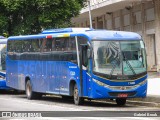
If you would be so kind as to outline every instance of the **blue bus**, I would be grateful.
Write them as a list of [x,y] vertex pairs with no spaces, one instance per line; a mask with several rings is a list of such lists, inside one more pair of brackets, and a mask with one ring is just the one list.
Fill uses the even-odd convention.
[[8,89],[8,87],[6,85],[6,50],[7,50],[6,46],[7,42],[7,38],[5,38],[1,36],[0,37],[0,90]]
[[7,53],[6,63],[7,73],[6,75],[7,79],[7,85],[15,89],[22,90],[26,91],[26,95],[28,99],[40,98],[44,94],[54,94],[71,97],[72,96],[76,105],[82,104],[85,99],[115,99],[118,105],[125,105],[127,98],[141,98],[146,97],[147,89],[147,69],[146,54],[145,50],[144,43],[141,36],[136,33],[119,31],[100,30],[85,28],[65,28],[61,29],[56,29],[44,30],[42,33],[35,35],[13,36],[8,38],[7,47],[8,48]]

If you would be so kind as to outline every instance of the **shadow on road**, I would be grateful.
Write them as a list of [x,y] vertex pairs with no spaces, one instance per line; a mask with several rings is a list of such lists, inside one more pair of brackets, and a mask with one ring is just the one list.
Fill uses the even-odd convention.
[[[85,99],[84,102],[84,104],[79,106],[88,107],[125,107],[123,108],[130,107],[136,107],[133,105],[128,105],[122,106],[118,106],[115,101],[111,100],[89,100]],[[67,105],[65,104],[70,105],[74,105],[73,99],[64,99],[60,96],[56,96],[53,95],[49,96],[44,96],[40,99],[35,101],[38,101],[50,103],[52,104],[53,103],[61,104],[62,105]],[[21,96],[21,98],[26,98],[26,96]]]
[[[56,104],[67,105],[74,105],[73,99],[71,98],[67,99],[67,98],[65,99],[60,96],[54,95],[42,95],[44,96],[40,99],[35,99],[34,101],[40,102],[45,104],[45,103],[53,105],[56,103]],[[125,107],[123,108],[130,107],[135,107],[134,105],[130,105],[126,104],[125,106],[118,106],[115,101],[107,99],[108,100],[89,100],[85,99],[84,104],[79,106],[90,107],[116,107],[114,108],[119,107]],[[27,99],[25,93],[25,92],[13,90],[12,91],[8,91],[2,90],[4,91],[0,91],[0,95],[10,95],[14,98],[23,99]]]
[[24,91],[12,90],[0,90],[0,95],[4,94],[5,95],[18,95],[25,94],[25,92]]

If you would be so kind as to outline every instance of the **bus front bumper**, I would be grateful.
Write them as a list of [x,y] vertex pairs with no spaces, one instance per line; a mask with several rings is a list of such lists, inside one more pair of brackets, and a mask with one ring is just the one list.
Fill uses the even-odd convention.
[[146,82],[143,84],[132,89],[122,90],[118,90],[112,89],[102,86],[99,85],[94,82],[93,82],[92,86],[92,90],[90,91],[92,91],[89,97],[89,98],[96,99],[110,99],[121,98],[125,97],[123,98],[145,98],[147,94],[147,82]]
[[4,79],[0,79],[0,89],[10,89],[10,88],[6,86],[6,80]]

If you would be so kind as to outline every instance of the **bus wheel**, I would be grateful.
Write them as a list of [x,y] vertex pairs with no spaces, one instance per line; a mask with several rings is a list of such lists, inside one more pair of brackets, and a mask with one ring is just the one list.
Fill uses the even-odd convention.
[[117,105],[122,106],[124,106],[126,103],[126,98],[117,98],[116,101]]
[[33,99],[37,99],[42,97],[42,94],[38,93],[32,91],[32,86],[30,81],[29,79],[26,83],[26,88],[25,92],[26,90],[26,95],[29,100]]
[[77,105],[79,105],[83,104],[84,99],[81,97],[79,97],[79,93],[76,83],[74,86],[74,103]]

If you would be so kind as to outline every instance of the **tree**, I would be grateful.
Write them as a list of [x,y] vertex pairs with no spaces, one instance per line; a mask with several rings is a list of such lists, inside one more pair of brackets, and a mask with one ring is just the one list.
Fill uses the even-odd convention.
[[0,0],[0,34],[4,33],[8,33],[10,35],[30,34],[38,33],[42,31],[44,29],[56,28],[67,27],[71,26],[71,21],[70,23],[71,18],[77,16],[82,7],[83,7],[86,0]]

